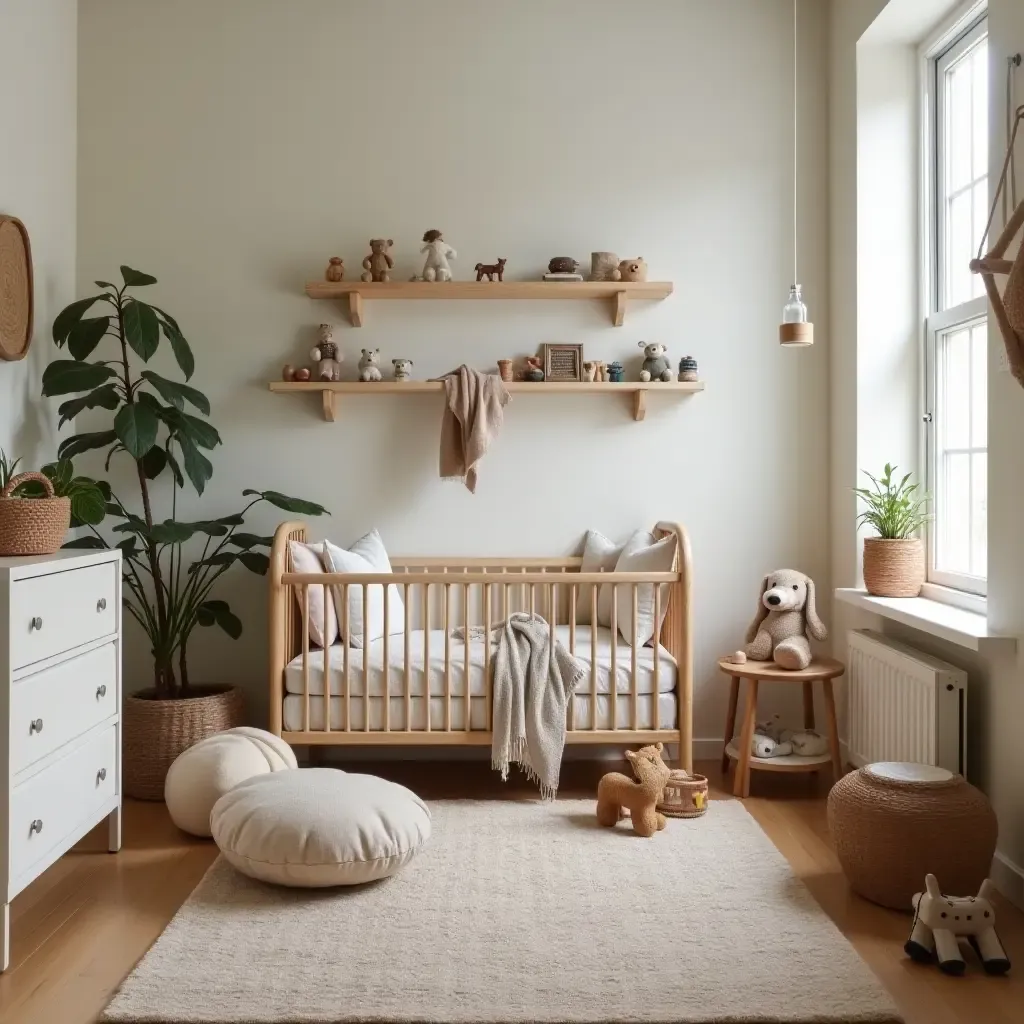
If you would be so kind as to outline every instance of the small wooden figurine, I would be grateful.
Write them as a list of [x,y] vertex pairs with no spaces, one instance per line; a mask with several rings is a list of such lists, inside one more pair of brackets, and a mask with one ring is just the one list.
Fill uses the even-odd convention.
[[499,282],[503,281],[503,274],[505,265],[507,261],[505,258],[499,258],[495,264],[486,264],[478,263],[475,267],[478,283],[486,275],[489,281],[493,281],[496,275]]
[[315,375],[318,380],[333,382],[341,380],[341,364],[343,357],[339,352],[337,344],[333,340],[333,327],[328,324],[321,324],[319,328],[319,339],[317,345],[310,351],[310,357],[315,364]]
[[411,380],[411,371],[414,364],[411,359],[393,359],[394,375],[395,381],[405,382]]
[[608,374],[607,365],[604,361],[592,360],[583,363],[583,380],[586,382],[603,382],[608,380]]
[[290,382],[294,381],[296,372],[295,367],[290,364],[285,364],[282,370],[282,380],[286,382]]
[[609,382],[620,383],[624,381],[624,367],[622,363],[618,361],[613,361],[606,366],[607,373]]
[[431,282],[436,281],[443,282],[450,281],[452,277],[451,269],[448,260],[456,258],[457,254],[455,250],[444,241],[441,230],[431,229],[426,232],[423,237],[424,244],[420,251],[426,254],[422,275],[422,280]]
[[342,258],[334,256],[330,258],[325,273],[325,281],[336,283],[342,281],[344,277],[344,266]]
[[362,262],[364,273],[360,276],[363,282],[386,282],[390,280],[390,270],[394,267],[394,262],[388,251],[394,244],[392,239],[370,239],[371,252]]
[[698,381],[698,364],[695,358],[691,356],[685,356],[680,359],[679,365],[678,380],[681,382],[694,382]]
[[311,371],[307,368],[298,368],[294,370],[294,380],[297,382],[308,382],[311,377]]
[[375,349],[362,349],[359,364],[359,381],[364,382],[378,382],[382,380],[382,375],[379,367],[380,359],[380,348]]
[[618,268],[621,280],[631,282],[642,282],[647,280],[647,265],[641,256],[631,260],[624,260],[619,263]]
[[571,257],[561,256],[552,258],[549,262],[548,267],[548,273],[554,275],[576,275],[579,267],[579,262]]

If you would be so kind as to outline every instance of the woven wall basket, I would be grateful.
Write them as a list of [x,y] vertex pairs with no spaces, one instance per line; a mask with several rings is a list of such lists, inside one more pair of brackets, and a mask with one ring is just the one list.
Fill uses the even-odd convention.
[[917,597],[925,580],[925,558],[923,541],[919,538],[896,540],[877,538],[864,538],[863,572],[865,587],[870,594],[881,597]]
[[995,850],[998,829],[995,815],[986,796],[959,776],[928,765],[875,764],[844,776],[832,789],[828,798],[828,822],[836,854],[852,889],[870,901],[895,909],[910,911],[913,893],[923,891],[925,874],[935,873],[943,892],[966,896],[976,894],[983,879],[988,876]]
[[241,691],[235,688],[215,687],[191,687],[194,696],[173,700],[155,699],[153,690],[145,690],[125,698],[123,712],[123,757],[124,791],[127,796],[145,800],[164,800],[164,780],[171,765],[178,755],[205,737],[243,724],[243,701]]
[[[48,555],[58,551],[70,526],[71,507],[69,497],[53,497],[53,488],[49,479],[41,473],[23,473],[12,478],[0,493],[0,556]],[[9,497],[19,485],[28,481],[39,481],[50,496],[38,499]]]

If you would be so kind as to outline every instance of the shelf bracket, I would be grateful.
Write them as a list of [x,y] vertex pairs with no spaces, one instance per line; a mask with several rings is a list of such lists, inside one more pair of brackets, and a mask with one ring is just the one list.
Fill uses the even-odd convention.
[[638,390],[633,393],[633,404],[634,420],[638,422],[644,420],[646,415],[646,390]]
[[349,293],[349,313],[352,326],[357,328],[363,326],[363,301],[362,294],[356,290]]
[[324,419],[329,422],[336,422],[336,400],[337,396],[335,392],[327,389],[321,391]]
[[613,308],[613,316],[612,321],[614,326],[621,327],[624,322],[627,303],[627,293],[624,291],[619,291],[614,293]]

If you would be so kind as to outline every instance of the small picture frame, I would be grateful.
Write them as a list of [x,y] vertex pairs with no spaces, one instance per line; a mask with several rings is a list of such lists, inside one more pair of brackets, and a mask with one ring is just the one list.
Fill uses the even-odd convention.
[[578,382],[582,381],[583,345],[577,344],[545,343],[543,349],[545,381],[569,381]]

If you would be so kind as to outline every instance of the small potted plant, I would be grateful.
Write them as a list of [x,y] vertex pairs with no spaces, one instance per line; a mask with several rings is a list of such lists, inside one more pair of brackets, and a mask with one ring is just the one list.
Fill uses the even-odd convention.
[[877,536],[864,538],[863,574],[866,589],[871,595],[883,597],[918,597],[925,579],[925,557],[923,540],[918,535],[921,527],[932,518],[924,510],[930,498],[918,491],[919,484],[910,482],[912,474],[908,473],[895,483],[896,467],[887,463],[880,479],[865,472],[872,484],[872,488],[855,488],[856,493],[867,507],[859,514],[857,522],[875,529]]

